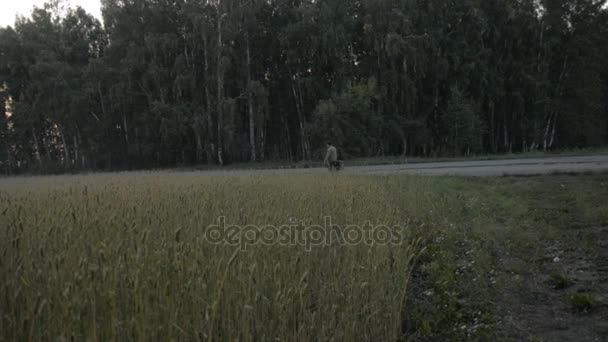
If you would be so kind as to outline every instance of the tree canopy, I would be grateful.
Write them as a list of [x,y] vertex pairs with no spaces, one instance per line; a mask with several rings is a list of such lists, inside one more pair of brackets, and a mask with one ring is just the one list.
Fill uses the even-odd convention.
[[6,173],[30,170],[113,170],[252,161],[316,159],[328,139],[339,146],[345,158],[386,155],[445,156],[542,150],[606,145],[608,137],[608,13],[602,0],[102,0],[103,24],[79,7],[62,13],[54,1],[17,20],[13,27],[0,28],[0,102],[5,103],[0,114],[0,166]]

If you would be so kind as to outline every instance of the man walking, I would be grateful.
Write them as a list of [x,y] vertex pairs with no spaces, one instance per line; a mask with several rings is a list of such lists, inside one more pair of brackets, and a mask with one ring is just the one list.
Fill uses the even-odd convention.
[[336,170],[340,170],[340,163],[338,160],[338,155],[336,147],[334,147],[329,141],[326,145],[327,148],[327,152],[325,157],[324,162],[329,167],[330,171]]

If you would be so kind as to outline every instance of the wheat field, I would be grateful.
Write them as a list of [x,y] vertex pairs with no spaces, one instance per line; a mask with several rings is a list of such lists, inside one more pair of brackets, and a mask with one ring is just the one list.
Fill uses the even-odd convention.
[[[253,177],[207,176],[195,173],[142,172],[134,173],[0,179],[0,341],[31,340],[75,341],[94,340],[397,340],[404,337],[401,327],[406,305],[409,275],[414,261],[424,247],[420,239],[421,227],[436,225],[442,218],[440,200],[431,192],[431,179],[404,175],[379,177],[322,175],[296,175]],[[243,250],[231,245],[209,243],[205,238],[206,230],[222,216],[235,225],[281,225],[295,219],[308,225],[319,224],[329,215],[339,227],[366,222],[385,225],[400,225],[406,228],[402,244],[341,244],[317,246],[308,251],[303,246],[254,244]]]

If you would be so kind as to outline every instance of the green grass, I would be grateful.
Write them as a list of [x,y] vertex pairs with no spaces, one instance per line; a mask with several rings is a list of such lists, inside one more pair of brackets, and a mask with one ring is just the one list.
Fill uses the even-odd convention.
[[549,283],[554,289],[559,290],[565,289],[570,286],[572,285],[572,281],[569,278],[569,277],[561,273],[555,272],[554,272],[549,275]]
[[580,313],[587,313],[593,310],[597,305],[595,298],[589,294],[575,294],[569,297],[569,301],[573,311]]
[[[547,328],[559,324],[543,316],[543,312],[556,311],[572,330],[577,328],[575,324],[598,325],[606,316],[606,281],[605,263],[608,259],[605,248],[606,237],[602,232],[608,225],[608,174],[586,174],[582,175],[559,175],[536,177],[470,178],[469,179],[443,178],[436,181],[436,189],[461,198],[465,208],[472,208],[469,212],[471,227],[469,235],[458,240],[460,244],[468,239],[478,246],[474,260],[477,266],[473,273],[492,280],[484,285],[472,280],[479,277],[469,277],[446,287],[452,289],[465,288],[460,293],[464,303],[480,301],[480,306],[493,306],[490,334],[499,338],[533,340],[549,340],[558,338]],[[605,339],[606,335],[583,328],[585,339]],[[428,308],[423,314],[430,319],[442,313]],[[516,317],[504,316],[507,312],[524,312]],[[594,312],[582,320],[579,314]],[[468,312],[473,312],[476,308],[470,305]],[[449,266],[449,260],[440,264]],[[528,331],[522,330],[522,326],[528,327]],[[568,338],[567,330],[562,338]],[[461,259],[467,255],[460,253]],[[475,290],[467,292],[473,286]]]

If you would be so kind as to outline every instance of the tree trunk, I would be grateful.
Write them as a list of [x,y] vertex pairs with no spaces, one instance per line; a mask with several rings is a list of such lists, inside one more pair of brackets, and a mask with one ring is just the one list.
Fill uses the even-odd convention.
[[126,117],[123,112],[123,118],[122,116],[123,122],[123,126],[125,142],[126,142],[127,146],[129,145],[129,131],[127,122]]
[[80,155],[79,154],[79,147],[78,140],[76,134],[75,136],[74,134],[73,139],[74,158],[73,164],[76,165],[78,164]]
[[11,175],[12,173],[12,159],[11,152],[10,150],[8,140],[6,143],[7,167],[6,172],[7,175]]
[[63,130],[60,125],[57,125],[59,131],[59,135],[61,139],[64,153],[64,165],[67,166],[67,165],[71,160],[69,150],[65,137]]
[[[300,147],[302,155],[302,159],[305,160],[307,159],[307,147],[304,129],[304,122],[302,110],[301,105],[301,100],[296,89],[297,76],[291,71],[291,67],[288,65],[291,80],[291,84],[292,94],[293,94],[296,107],[296,111],[298,116],[298,121],[300,137]],[[290,63],[288,59],[288,64]]]
[[505,152],[510,152],[509,145],[510,145],[509,138],[509,134],[507,124],[507,119],[505,116],[505,120],[503,123],[503,147]]
[[265,159],[265,127],[264,129],[263,125],[259,131],[260,132],[260,136],[259,140],[260,142],[260,146],[259,153],[260,157],[259,157],[261,161],[264,161]]
[[[34,145],[34,154],[35,158],[38,162],[40,164],[42,163],[41,159],[40,150],[36,133],[34,128],[32,128],[32,134]],[[48,150],[47,148],[47,152],[48,154]]]
[[[81,165],[82,169],[84,169],[86,168],[86,164],[85,151],[80,150],[80,146],[82,145],[82,139],[80,131],[80,130],[77,126],[77,137],[79,144],[79,148],[81,161]],[[77,160],[76,160],[77,162],[79,161]]]
[[553,128],[552,128],[550,137],[549,142],[548,148],[551,149],[552,149],[555,139],[556,127],[557,117],[557,113],[556,115],[553,122]]
[[281,120],[285,128],[287,141],[287,156],[289,160],[289,161],[293,161],[291,147],[292,149],[291,135],[290,131],[289,126],[286,121],[285,121],[283,116],[281,116]]
[[493,101],[490,101],[490,113],[491,117],[490,122],[490,137],[492,153],[496,153],[497,151],[497,145],[495,131],[495,107]]
[[298,100],[300,104],[301,117],[300,122],[302,139],[303,139],[305,160],[306,160],[310,159],[311,155],[310,154],[310,149],[309,145],[308,140],[306,137],[305,129],[304,125],[305,121],[304,114],[304,106],[301,85],[300,81],[299,76],[296,75],[296,83],[298,91]]
[[251,75],[251,63],[250,50],[249,33],[247,32],[245,33],[246,43],[246,52],[247,74],[247,94],[249,121],[250,154],[251,161],[255,162],[257,158],[256,157],[255,125],[255,121],[253,103],[253,96],[251,86],[252,86]]
[[213,128],[212,111],[211,98],[209,88],[209,84],[207,76],[209,75],[208,50],[207,41],[207,37],[205,34],[203,39],[204,59],[204,72],[205,76],[204,87],[206,106],[206,111],[205,116],[207,131],[207,146],[206,151],[207,163],[212,164],[215,153],[215,147],[213,141]]
[[103,94],[101,90],[101,86],[98,82],[97,89],[99,95],[100,103],[103,115],[105,116],[103,117],[107,117],[103,96]]
[[549,132],[551,127],[552,119],[553,114],[550,114],[547,120],[543,135],[543,151],[545,151],[546,152],[548,148],[548,138]]
[[[545,151],[551,148],[554,142],[555,131],[556,127],[557,119],[559,115],[559,109],[560,108],[556,107],[550,115],[545,130],[543,140],[543,146]],[[558,102],[563,94],[563,88],[562,88],[564,77],[565,77],[568,65],[568,55],[566,55],[561,70],[556,87],[556,99]]]
[[[51,152],[50,145],[46,138],[43,135],[42,140],[42,141],[46,156],[46,160],[49,161],[51,160]],[[40,152],[37,152],[38,154],[37,158],[40,163],[41,161],[41,156]],[[34,135],[35,141],[35,145],[37,149],[38,147],[38,143],[36,138]]]
[[297,93],[295,87],[293,79],[292,81],[292,90],[294,97],[295,102],[296,100],[296,109],[298,117],[298,121],[300,134],[300,144],[302,156],[302,158],[304,161],[307,157],[304,129],[303,117],[297,96]]
[[203,152],[203,148],[202,139],[199,131],[200,125],[196,124],[193,125],[193,130],[195,135],[196,145],[196,163],[198,164],[202,163]]
[[221,0],[218,0],[216,5],[217,21],[217,39],[218,43],[216,54],[217,64],[216,68],[217,86],[217,139],[218,143],[217,148],[217,153],[218,163],[223,166],[224,165],[223,154],[223,85],[223,81],[222,60],[221,62],[223,42],[222,41],[222,16],[220,8],[221,8]]

